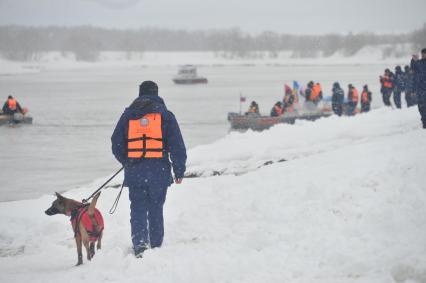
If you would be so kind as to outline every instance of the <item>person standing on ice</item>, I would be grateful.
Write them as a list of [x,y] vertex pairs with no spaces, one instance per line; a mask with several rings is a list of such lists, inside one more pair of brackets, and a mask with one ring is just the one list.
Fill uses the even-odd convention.
[[162,245],[164,234],[163,207],[166,198],[167,188],[173,183],[172,168],[175,176],[175,183],[181,184],[186,168],[186,148],[176,119],[173,113],[168,111],[162,98],[158,96],[158,85],[151,81],[144,81],[139,88],[139,95],[124,112],[121,116],[111,138],[112,144],[112,151],[115,157],[124,166],[124,185],[129,188],[131,234],[134,252],[136,257],[142,257],[144,251],[149,248],[156,248]]
[[390,98],[394,87],[393,76],[392,72],[388,69],[386,69],[384,75],[385,76],[380,76],[381,90],[384,105],[389,106],[391,106]]
[[393,98],[396,108],[400,109],[401,107],[401,93],[405,91],[405,75],[401,68],[399,65],[395,67],[394,85]]
[[332,109],[335,114],[339,116],[341,116],[343,111],[344,93],[343,89],[341,88],[339,83],[337,82],[336,81],[333,85],[332,92]]
[[414,74],[411,68],[408,65],[404,67],[405,73],[405,98],[407,105],[407,107],[410,107],[416,104],[416,96],[414,92]]
[[421,117],[422,124],[424,129],[426,129],[426,47],[421,52],[421,59],[419,59],[417,55],[413,55],[411,63],[412,69],[414,73],[414,90],[416,94],[417,98],[418,107]]
[[372,93],[369,91],[368,86],[369,85],[364,85],[363,88],[363,90],[361,94],[361,112],[369,112],[372,99]]
[[358,102],[358,95],[359,97],[358,90],[351,84],[349,84],[348,87],[348,113],[346,114],[350,115],[350,116],[355,114],[356,113],[356,109]]

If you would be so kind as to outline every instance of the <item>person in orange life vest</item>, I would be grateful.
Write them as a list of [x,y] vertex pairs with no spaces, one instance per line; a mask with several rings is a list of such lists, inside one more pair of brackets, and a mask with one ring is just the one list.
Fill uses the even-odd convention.
[[295,94],[294,94],[292,89],[286,84],[285,85],[285,94],[283,100],[283,112],[293,112],[294,110]]
[[316,106],[323,97],[322,91],[321,87],[319,83],[314,84],[312,81],[310,81],[307,86],[307,88],[305,92],[305,97],[307,101],[312,101]]
[[369,91],[368,86],[369,85],[364,85],[363,90],[361,94],[361,112],[366,112],[370,111],[370,109],[372,98],[372,93]]
[[277,101],[273,107],[272,107],[270,115],[272,117],[276,117],[281,116],[284,112],[282,104],[279,100],[278,103]]
[[167,189],[173,182],[172,169],[174,174],[176,184],[181,184],[186,168],[186,148],[176,119],[173,113],[168,110],[162,98],[158,96],[158,87],[156,83],[151,81],[144,81],[139,88],[139,97],[134,100],[129,107],[124,110],[111,137],[112,151],[115,157],[124,166],[124,185],[129,188],[131,235],[135,257],[141,257],[146,249],[160,247],[163,241],[164,233],[163,206],[165,202]]
[[4,104],[2,109],[4,114],[11,115],[15,114],[16,113],[22,113],[22,109],[20,105],[15,98],[14,98],[10,95],[9,95],[7,100]]
[[392,94],[394,87],[394,76],[392,72],[388,69],[386,69],[384,75],[385,76],[380,76],[381,90],[383,101],[383,103],[387,106],[391,106],[390,98]]
[[245,114],[247,115],[248,114],[259,114],[259,107],[257,103],[258,102],[252,101],[248,110]]
[[348,87],[348,110],[347,114],[349,115],[353,115],[355,114],[355,110],[358,103],[359,96],[358,91],[352,84],[349,84]]

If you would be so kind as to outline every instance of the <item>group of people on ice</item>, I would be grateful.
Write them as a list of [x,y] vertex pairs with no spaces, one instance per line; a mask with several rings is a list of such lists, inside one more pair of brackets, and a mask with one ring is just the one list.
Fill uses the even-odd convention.
[[[317,82],[310,81],[304,89],[299,87],[298,83],[294,80],[292,89],[288,84],[285,84],[284,89],[285,94],[282,101],[277,101],[273,106],[270,112],[270,117],[276,117],[295,110],[295,106],[299,103],[299,95],[305,99],[305,106],[308,108],[316,108],[320,102],[324,99],[321,84]],[[372,95],[367,85],[364,85],[360,95],[357,88],[350,84],[348,86],[347,98],[345,100],[345,94],[339,83],[335,82],[332,89],[331,103],[333,112],[339,116],[344,115],[354,115],[357,111],[358,102],[361,104],[361,112],[368,112],[371,107]],[[252,101],[248,110],[246,113],[254,113],[259,114],[259,107],[256,101]]]
[[[390,69],[386,69],[383,76],[380,76],[381,90],[383,102],[386,106],[391,106],[390,100],[393,94],[393,101],[397,109],[401,107],[401,94],[405,93],[405,99],[408,108],[417,104],[420,111],[423,128],[426,128],[426,48],[421,50],[421,58],[417,55],[413,55],[410,65],[406,65],[403,72],[401,66],[395,66],[395,73],[391,72]],[[347,96],[345,100],[345,92],[337,81],[332,86],[331,107],[333,112],[338,116],[345,115],[354,115],[359,111],[357,107],[360,102],[360,112],[366,112],[370,111],[372,99],[372,94],[367,85],[364,85],[360,94],[358,90],[353,84],[348,84]],[[286,84],[283,89],[285,93],[282,101],[276,102],[271,109],[270,116],[275,117],[280,116],[287,112],[293,112],[295,109],[295,105],[299,103],[299,95],[305,98],[305,105],[310,105],[316,107],[323,98],[323,94],[320,83],[311,81],[307,85],[305,89],[299,87],[297,82],[293,80],[293,88]],[[249,110],[245,114],[254,113],[259,114],[259,106],[254,100],[250,106]]]
[[391,106],[391,98],[393,94],[393,101],[396,108],[401,109],[401,96],[404,92],[407,108],[418,104],[419,112],[420,112],[423,128],[426,128],[426,48],[421,50],[421,58],[416,54],[412,56],[410,64],[405,66],[403,71],[401,66],[396,66],[394,74],[390,69],[386,69],[383,76],[380,76],[381,90],[383,102],[386,106]]
[[351,84],[348,85],[347,100],[345,101],[344,95],[344,91],[338,82],[334,82],[332,89],[332,99],[331,97],[332,105],[332,109],[335,114],[339,116],[345,114],[350,116],[355,114],[357,111],[358,102],[360,102],[361,109],[359,110],[362,112],[366,112],[370,111],[372,98],[372,94],[368,87],[368,85],[364,85],[360,96],[357,88]]
[[404,72],[399,65],[395,67],[395,71],[394,73],[389,69],[385,69],[383,76],[380,76],[381,91],[383,102],[386,106],[391,106],[391,102],[390,100],[393,93],[393,100],[396,108],[401,108],[401,94],[405,92],[405,99],[408,108],[417,104],[417,99],[416,95],[414,91],[414,72],[412,68],[407,65],[404,68]]

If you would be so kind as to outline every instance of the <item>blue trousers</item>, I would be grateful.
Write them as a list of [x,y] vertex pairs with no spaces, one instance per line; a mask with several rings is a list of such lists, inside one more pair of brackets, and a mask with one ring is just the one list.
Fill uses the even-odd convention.
[[426,91],[419,91],[417,94],[417,96],[418,108],[421,116],[421,120],[424,128],[426,129]]
[[400,109],[401,107],[401,91],[397,89],[395,89],[393,93],[393,97],[396,108]]
[[166,198],[167,188],[157,188],[146,186],[141,186],[139,187],[129,187],[129,194],[131,214],[130,217],[132,242],[135,252],[151,247],[151,248],[160,247],[163,241],[164,233],[163,207]]
[[383,100],[384,105],[389,106],[391,106],[390,98],[392,94],[392,89],[390,89],[386,88],[382,90],[382,94]]

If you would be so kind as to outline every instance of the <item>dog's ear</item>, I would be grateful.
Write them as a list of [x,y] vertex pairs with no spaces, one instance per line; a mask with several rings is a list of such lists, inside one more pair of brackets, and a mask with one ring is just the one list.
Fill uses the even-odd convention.
[[55,192],[55,194],[59,200],[63,200],[65,198],[59,194],[60,193]]

